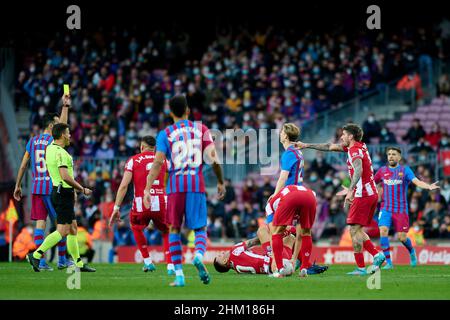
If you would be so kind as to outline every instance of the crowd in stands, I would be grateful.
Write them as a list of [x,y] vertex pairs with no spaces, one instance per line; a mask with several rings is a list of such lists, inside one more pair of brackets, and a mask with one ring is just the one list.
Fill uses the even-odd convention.
[[[174,94],[185,93],[191,108],[191,120],[201,120],[211,128],[223,130],[229,128],[279,128],[283,122],[291,121],[302,124],[313,119],[319,113],[340,107],[349,98],[377,88],[414,70],[427,57],[441,57],[445,55],[443,42],[437,41],[439,31],[420,28],[394,33],[369,33],[345,34],[337,30],[320,34],[309,32],[299,35],[270,27],[265,30],[250,31],[242,29],[218,32],[216,39],[205,46],[203,56],[192,58],[189,54],[191,44],[189,34],[174,35],[155,32],[147,36],[129,31],[108,31],[89,33],[82,37],[60,32],[51,41],[25,57],[17,78],[15,97],[17,107],[31,110],[31,135],[37,134],[41,129],[41,119],[45,113],[57,111],[63,83],[70,83],[72,102],[69,118],[72,140],[69,152],[77,158],[84,158],[75,163],[76,177],[95,192],[90,198],[79,197],[75,212],[95,240],[105,236],[119,245],[130,237],[128,225],[120,225],[109,231],[106,225],[121,178],[126,158],[138,152],[139,137],[150,134],[156,135],[159,130],[171,123],[167,100]],[[208,233],[212,239],[233,239],[253,237],[264,216],[265,203],[274,190],[274,179],[265,179],[259,186],[250,178],[245,181],[242,194],[238,196],[231,182],[227,180],[227,196],[224,202],[218,201],[211,194],[208,198]],[[317,191],[321,200],[317,218],[315,238],[340,236],[346,223],[341,200],[334,195],[348,179],[346,172],[335,169],[319,152],[314,161],[305,165],[305,184]],[[412,187],[410,206],[413,221],[418,221],[430,237],[449,237],[450,219],[448,212],[450,182],[447,178],[440,192],[429,193]],[[405,137],[397,137],[371,115],[363,124],[366,142],[417,144],[417,148],[441,148],[449,146],[448,135],[437,127],[427,133],[415,123]],[[440,96],[450,93],[448,76],[440,79],[437,85]],[[423,166],[415,171],[429,183],[433,177],[431,169]],[[161,242],[160,234],[151,227],[148,231],[149,243]],[[384,162],[382,153],[374,156],[374,167]],[[131,187],[125,199],[130,200],[132,193]]]

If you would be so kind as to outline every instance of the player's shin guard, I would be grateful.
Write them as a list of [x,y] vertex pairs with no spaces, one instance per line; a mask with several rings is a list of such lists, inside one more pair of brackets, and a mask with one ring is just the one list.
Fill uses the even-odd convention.
[[78,236],[69,234],[67,237],[67,246],[69,253],[72,257],[73,260],[77,267],[81,268],[85,265],[84,264],[80,257],[78,241],[77,242],[77,237]]
[[175,272],[177,276],[185,276],[183,275],[182,264],[182,249],[181,238],[180,234],[176,233],[170,233],[169,236],[169,249],[172,263],[173,263],[175,268]]
[[133,225],[131,228],[136,242],[139,250],[144,260],[144,262],[147,258],[146,264],[152,263],[152,262],[147,260],[150,258],[147,247],[147,241],[143,232],[144,226],[139,226]]
[[411,241],[408,237],[404,242],[402,240],[402,244],[406,247],[409,252],[410,253],[411,253],[415,250],[414,249],[412,245]]
[[389,264],[393,264],[392,263],[390,255],[390,247],[389,238],[387,237],[382,236],[381,238],[380,236],[380,245],[383,252],[386,258],[386,262]]
[[63,237],[58,243],[58,263],[64,265],[66,264],[66,254],[67,250],[66,241],[66,237]]
[[312,237],[310,236],[302,236],[301,253],[301,260],[302,264],[300,269],[306,269],[310,267],[310,258],[312,250]]
[[206,242],[207,238],[207,235],[205,230],[196,230],[195,233],[195,256],[198,256],[202,261],[207,246]]
[[273,254],[277,267],[278,271],[280,271],[283,267],[283,261],[282,257],[283,247],[283,234],[273,234],[272,237],[272,246]]
[[[36,227],[34,234],[34,242],[36,246],[36,248],[39,248],[42,244],[44,241],[44,230],[42,229],[37,229]],[[42,255],[41,259],[40,260],[40,265],[44,265],[45,263],[45,255]]]
[[378,254],[378,251],[373,244],[370,239],[365,241],[364,240],[363,245],[364,249],[368,251],[372,256],[376,256],[374,255]]
[[62,238],[61,234],[57,231],[54,231],[54,232],[48,235],[44,240],[40,247],[38,247],[36,251],[32,254],[35,259],[41,259],[44,253],[49,249],[56,245]]

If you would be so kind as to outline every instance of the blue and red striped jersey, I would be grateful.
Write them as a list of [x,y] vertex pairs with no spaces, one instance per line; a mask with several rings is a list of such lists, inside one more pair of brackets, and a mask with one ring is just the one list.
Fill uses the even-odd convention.
[[202,171],[203,159],[203,152],[213,141],[208,128],[200,122],[194,122],[187,120],[181,120],[161,131],[157,136],[156,151],[165,153],[168,163],[168,171],[169,175],[166,190],[167,194],[183,192],[205,192],[205,185]]
[[408,213],[408,208],[407,195],[408,185],[415,177],[415,176],[411,169],[407,166],[398,165],[397,167],[393,168],[386,166],[381,167],[377,172],[374,178],[376,184],[383,182],[383,192],[382,197],[381,210],[385,210],[392,213]]
[[286,181],[285,186],[294,185],[302,185],[303,181],[303,176],[304,160],[302,152],[294,147],[295,146],[291,146],[282,154],[281,161],[281,169],[289,172],[288,178]]
[[53,137],[49,134],[41,134],[31,138],[28,142],[26,146],[26,150],[29,154],[31,159],[32,179],[32,186],[31,190],[32,194],[45,195],[50,195],[52,188],[52,182],[46,166],[45,159],[45,155],[46,149],[53,141]]

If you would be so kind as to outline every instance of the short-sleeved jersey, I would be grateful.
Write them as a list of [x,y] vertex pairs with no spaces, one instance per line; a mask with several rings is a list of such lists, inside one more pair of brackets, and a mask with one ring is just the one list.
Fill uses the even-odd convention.
[[165,153],[168,163],[168,168],[169,176],[166,189],[167,193],[198,192],[205,193],[205,185],[202,170],[204,150],[213,142],[212,138],[207,127],[199,122],[194,122],[187,120],[181,120],[161,131],[158,135],[157,140],[156,151]]
[[303,174],[304,160],[302,152],[298,148],[297,150],[294,146],[290,146],[282,155],[281,160],[281,169],[289,172],[288,178],[285,184],[286,186],[291,185],[302,185],[303,181]]
[[398,165],[397,167],[393,168],[386,166],[380,168],[375,175],[374,179],[377,184],[381,182],[383,183],[383,192],[382,197],[381,210],[385,210],[394,213],[408,213],[408,208],[407,195],[408,185],[415,177],[413,171],[407,166]]
[[299,195],[297,196],[302,197],[302,192],[308,193],[312,193],[316,198],[316,194],[314,191],[303,186],[298,186],[290,185],[292,186],[287,186],[283,188],[280,192],[270,199],[267,204],[265,209],[266,215],[267,216],[268,216],[275,213],[280,203],[289,193],[294,192],[301,192],[297,194]]
[[245,243],[241,242],[233,246],[230,251],[229,261],[232,269],[239,273],[267,274],[270,269],[271,259],[269,256],[264,253],[264,249],[260,247],[251,248],[247,249]]
[[167,167],[166,163],[163,164],[158,177],[154,181],[150,193],[152,198],[151,207],[147,210],[143,205],[144,190],[146,186],[148,174],[153,164],[155,157],[155,153],[148,151],[136,155],[128,159],[125,166],[125,171],[131,172],[134,186],[134,197],[132,210],[135,212],[154,211],[160,211],[160,206],[165,204],[160,202],[161,196],[165,196],[165,188],[164,183]]
[[47,195],[51,194],[52,186],[52,182],[49,174],[47,168],[45,161],[45,155],[47,147],[53,142],[53,137],[49,134],[41,134],[31,138],[28,142],[26,146],[26,150],[30,155],[32,175],[32,182],[31,193],[39,195]]
[[374,177],[372,163],[367,147],[364,143],[356,142],[351,148],[343,147],[344,151],[348,153],[347,163],[349,174],[352,180],[354,172],[353,162],[357,159],[361,159],[362,163],[362,170],[361,177],[358,182],[354,190],[353,190],[355,197],[365,197],[377,194],[376,186],[374,181]]
[[61,183],[63,188],[71,188],[73,187],[63,181],[61,177],[59,172],[59,168],[63,167],[67,168],[70,177],[74,178],[73,167],[73,160],[70,154],[63,148],[53,143],[47,147],[45,156],[45,160],[48,170],[50,176],[53,184],[53,186],[59,186]]

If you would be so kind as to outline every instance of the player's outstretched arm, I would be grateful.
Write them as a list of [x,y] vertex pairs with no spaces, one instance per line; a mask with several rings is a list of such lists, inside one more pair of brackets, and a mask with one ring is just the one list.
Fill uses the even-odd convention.
[[109,226],[111,227],[114,222],[119,221],[120,221],[120,212],[119,214],[120,207],[127,192],[129,184],[131,183],[132,179],[132,173],[128,171],[125,171],[122,180],[118,189],[115,201],[113,212],[109,221]]
[[217,187],[219,200],[223,200],[225,196],[226,190],[224,184],[223,174],[219,159],[216,152],[214,144],[211,143],[205,150],[205,152],[209,159],[213,170],[216,176],[218,181],[217,183]]
[[150,208],[150,190],[152,186],[155,179],[159,176],[160,172],[161,169],[166,159],[166,157],[164,153],[159,151],[157,151],[155,155],[155,158],[151,168],[147,177],[147,182],[146,187],[144,191],[144,205],[146,209]]
[[16,201],[20,201],[22,196],[22,191],[21,186],[22,180],[27,168],[29,160],[30,160],[30,154],[26,151],[25,151],[17,176],[14,193],[14,198]]
[[439,189],[441,187],[438,185],[439,181],[434,182],[433,184],[429,184],[417,178],[414,178],[412,181],[416,186],[422,189],[428,190],[432,191],[431,190]]
[[339,144],[327,143],[316,144],[310,143],[306,143],[299,141],[295,143],[296,148],[303,149],[312,149],[325,152],[329,151],[340,152],[344,152],[343,146]]
[[62,109],[61,114],[59,119],[60,123],[64,123],[67,124],[68,122],[68,111],[71,106],[71,100],[70,95],[63,95],[62,100]]

